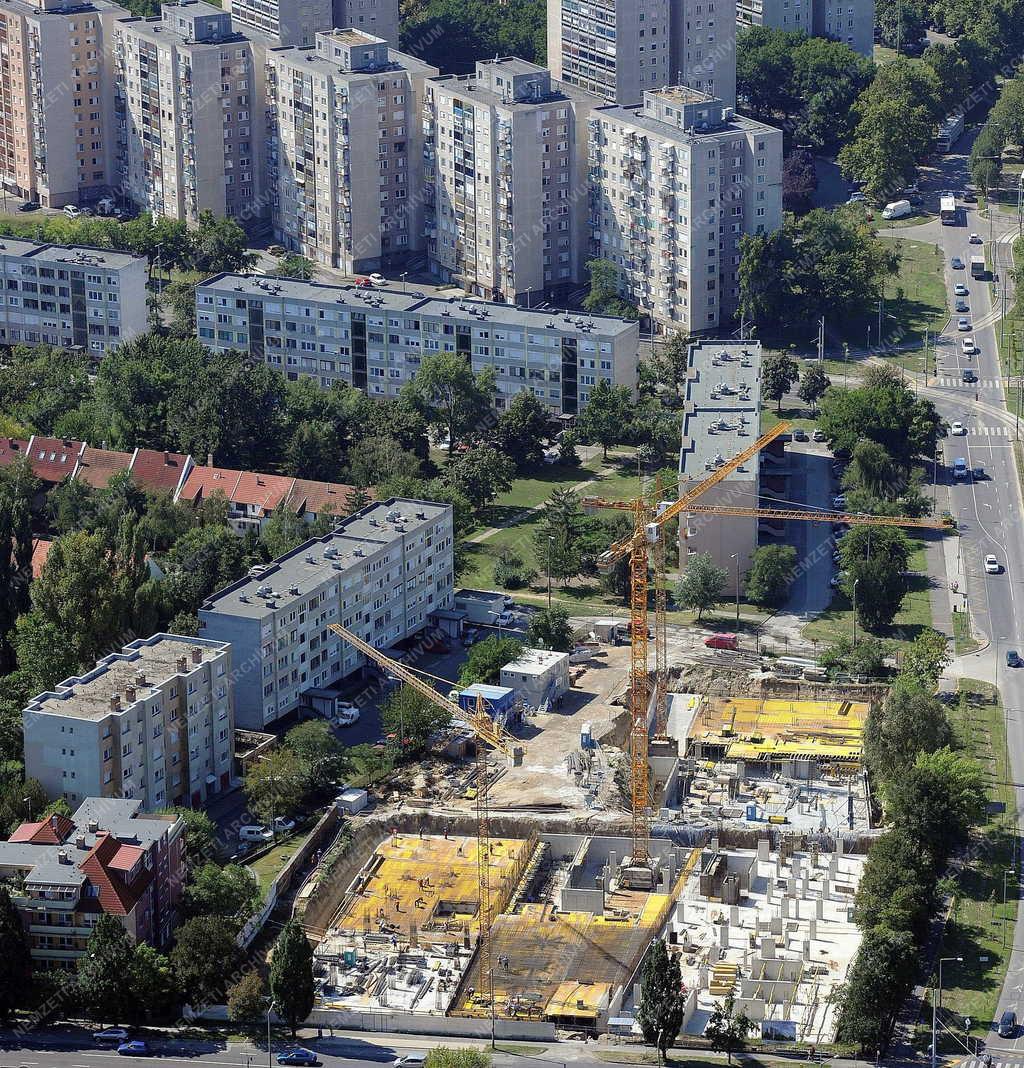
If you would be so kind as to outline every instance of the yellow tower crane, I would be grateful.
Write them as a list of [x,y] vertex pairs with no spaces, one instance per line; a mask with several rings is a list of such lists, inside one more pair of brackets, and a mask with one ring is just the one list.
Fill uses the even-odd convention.
[[880,526],[918,527],[936,529],[947,527],[949,522],[939,519],[808,511],[804,510],[706,505],[695,503],[699,497],[755,456],[771,442],[791,429],[791,423],[781,421],[755,441],[694,485],[680,484],[677,500],[663,507],[657,493],[653,502],[644,497],[623,501],[586,496],[582,502],[584,508],[605,507],[630,510],[634,517],[634,531],[601,554],[597,564],[604,570],[628,556],[630,577],[630,748],[632,823],[632,866],[650,866],[650,810],[648,757],[650,681],[648,665],[649,549],[654,557],[656,666],[657,729],[664,732],[667,695],[667,642],[665,615],[664,527],[683,513]]
[[478,694],[475,712],[471,716],[457,704],[441,694],[409,668],[395,661],[354,633],[337,624],[330,624],[330,629],[377,665],[456,718],[468,723],[476,738],[477,788],[476,801],[478,835],[477,856],[479,895],[479,941],[477,990],[489,1000],[490,1012],[494,1011],[494,989],[491,950],[491,929],[494,918],[489,871],[490,849],[489,796],[486,752],[480,743],[484,743],[512,759],[518,759],[523,751],[521,745],[485,712],[483,697]]

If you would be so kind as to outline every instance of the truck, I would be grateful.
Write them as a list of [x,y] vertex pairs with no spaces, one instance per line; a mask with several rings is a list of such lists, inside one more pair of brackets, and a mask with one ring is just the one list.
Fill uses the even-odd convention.
[[955,479],[967,479],[968,469],[965,458],[959,457],[954,460],[953,469],[953,474]]
[[909,200],[904,199],[892,202],[886,205],[882,212],[882,219],[891,220],[909,216],[912,212],[912,206]]
[[936,147],[939,152],[948,153],[963,134],[965,125],[964,112],[957,112],[947,117],[938,127],[936,141]]
[[970,256],[970,273],[973,278],[984,278],[987,273],[984,255]]

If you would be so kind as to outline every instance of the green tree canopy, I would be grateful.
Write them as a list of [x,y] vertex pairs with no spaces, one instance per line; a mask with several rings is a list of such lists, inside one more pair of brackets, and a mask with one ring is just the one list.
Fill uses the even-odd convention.
[[746,581],[746,597],[754,603],[763,606],[775,606],[783,603],[788,595],[790,587],[794,579],[797,560],[796,548],[786,545],[764,545],[755,550]]
[[294,1037],[298,1026],[309,1016],[314,1004],[313,953],[312,948],[301,925],[295,919],[291,919],[283,926],[272,951],[269,981],[271,994],[278,1014],[289,1027]]
[[584,440],[602,445],[604,458],[607,459],[608,448],[622,440],[624,431],[631,414],[631,395],[628,387],[613,385],[605,379],[600,379],[590,390],[589,398],[577,418],[576,433]]
[[704,612],[719,602],[728,580],[727,572],[715,564],[710,554],[694,554],[689,560],[675,589],[675,599],[684,609],[696,610],[698,619],[702,618]]
[[682,1026],[685,1000],[683,989],[678,955],[669,951],[663,938],[654,941],[644,961],[641,977],[640,1000],[637,1009],[637,1021],[640,1025],[645,1042],[656,1047],[660,1062],[664,1060],[667,1050],[672,1047]]
[[423,751],[432,735],[447,728],[450,724],[450,714],[442,707],[418,692],[411,686],[403,685],[390,696],[381,706],[381,723],[385,733],[394,735],[396,745],[405,755],[416,755]]
[[516,639],[493,636],[471,645],[459,675],[459,681],[464,687],[476,683],[495,683],[500,676],[500,670],[506,664],[516,660],[522,655],[523,647],[522,643]]
[[32,962],[27,937],[19,914],[12,901],[8,887],[0,883],[0,943],[3,947],[3,952],[0,956],[0,1021],[8,1021],[15,1009],[24,1004],[32,977]]
[[300,756],[289,748],[279,748],[271,751],[249,768],[243,779],[243,787],[249,807],[258,818],[269,826],[276,817],[288,817],[296,812],[305,796],[307,771]]
[[931,752],[949,745],[952,740],[952,730],[942,702],[913,679],[901,676],[894,683],[883,702],[872,707],[866,723],[864,740],[866,761],[879,783],[892,782],[913,766],[919,752]]
[[539,609],[530,618],[526,635],[526,646],[566,652],[573,648],[573,631],[570,623],[568,609],[556,605],[549,609]]
[[495,392],[495,373],[492,367],[475,374],[464,354],[453,352],[439,352],[425,355],[414,378],[402,388],[402,399],[422,416],[427,424],[445,434],[453,456],[458,445],[482,434],[493,418],[492,409]]
[[236,927],[231,921],[215,916],[198,916],[188,920],[177,928],[175,945],[170,954],[171,963],[181,989],[187,1001],[192,1005],[222,1002],[227,982],[238,962],[239,952],[235,941]]

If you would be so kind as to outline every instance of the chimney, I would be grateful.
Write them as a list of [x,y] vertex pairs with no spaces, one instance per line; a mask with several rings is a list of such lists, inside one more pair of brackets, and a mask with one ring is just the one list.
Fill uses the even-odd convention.
[[88,821],[88,829],[90,833],[96,833],[99,829],[99,825],[97,820],[93,819]]
[[125,693],[125,699],[130,704],[134,703],[136,699],[136,688],[130,684],[126,686]]
[[203,659],[202,647],[192,647],[191,652],[192,664],[201,664]]
[[135,675],[135,684],[138,688],[142,688],[148,685],[146,676],[144,672],[140,671]]
[[121,710],[121,699],[119,694],[112,694],[110,700],[110,710],[113,712],[117,712]]
[[207,452],[207,466],[212,467],[213,465],[213,456],[212,452]]
[[177,657],[176,666],[176,670],[180,673],[184,673],[187,668],[187,659],[185,656]]
[[58,832],[58,819],[56,814],[52,814],[50,818],[50,825],[54,832]]
[[80,834],[76,836],[76,844],[77,848],[82,849],[87,849],[87,839],[85,834]]
[[70,863],[70,860],[67,851],[63,849],[60,849],[57,854],[58,862],[61,864],[66,864]]
[[166,451],[164,453],[164,459],[163,461],[165,465],[170,465],[170,453]]

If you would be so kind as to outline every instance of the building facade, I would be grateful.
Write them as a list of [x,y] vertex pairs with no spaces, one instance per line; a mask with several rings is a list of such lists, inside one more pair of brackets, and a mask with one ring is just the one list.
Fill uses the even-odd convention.
[[426,84],[424,108],[425,187],[428,198],[425,220],[429,268],[441,278],[485,299],[514,303],[557,298],[580,283],[586,246],[586,198],[579,193],[586,185],[587,119],[600,98],[552,80],[549,71],[520,59],[508,58],[477,63],[474,75],[435,78]]
[[119,344],[148,329],[146,298],[147,260],[143,257],[109,250],[46,244],[5,236],[0,238],[0,271],[4,275],[5,301],[0,307],[0,345],[42,344],[83,350],[98,358]]
[[364,273],[399,264],[424,248],[422,183],[423,165],[421,110],[424,80],[438,73],[437,69],[389,48],[383,40],[350,28],[316,35],[316,47],[271,49],[267,59],[267,84],[272,127],[268,166],[275,238],[286,247],[320,263],[352,273]]
[[92,931],[102,914],[114,915],[134,940],[164,948],[171,940],[185,877],[184,821],[175,815],[144,815],[139,801],[98,796],[84,800],[72,817],[54,815],[43,821],[22,823],[0,847],[0,877],[17,885],[11,898],[21,917],[28,938],[34,969],[72,968],[85,951]]
[[368,506],[344,520],[331,534],[309,541],[209,598],[199,610],[200,632],[214,644],[230,643],[236,665],[237,719],[240,727],[258,730],[300,707],[304,691],[333,685],[360,670],[365,658],[328,629],[337,622],[380,649],[386,648],[427,628],[431,613],[451,608],[453,591],[453,515],[451,506],[393,498]]
[[547,0],[547,53],[553,76],[601,97],[605,102],[632,105],[646,92],[668,85],[683,85],[718,97],[730,105],[735,102],[735,0]]
[[211,350],[241,348],[294,379],[310,376],[326,389],[335,381],[352,385],[373,397],[396,396],[404,383],[413,378],[425,354],[444,351],[463,354],[477,372],[491,366],[497,374],[496,408],[502,411],[516,394],[529,389],[557,415],[576,415],[599,379],[636,388],[639,324],[631,320],[475,301],[423,297],[394,290],[334,286],[295,280],[224,274],[206,280],[196,287],[198,337]]
[[228,8],[237,27],[257,30],[283,46],[314,46],[317,32],[328,32],[337,27],[349,27],[383,40],[396,49],[399,43],[399,0],[265,0],[228,0]]
[[591,193],[590,204],[591,254],[616,266],[621,294],[651,313],[658,321],[692,333],[713,330],[737,310],[739,295],[739,244],[743,235],[774,231],[782,224],[782,131],[735,114],[723,101],[680,87],[644,93],[642,105],[631,108],[609,105],[595,111],[591,120],[590,155]]
[[89,797],[138,799],[144,807],[154,809],[174,805],[199,805],[230,786],[234,739],[232,650],[222,642],[160,634],[130,643],[122,652],[106,656],[84,676],[70,678],[32,700],[23,712],[26,775],[38,779],[50,797],[62,797],[74,806]]
[[234,31],[230,15],[199,0],[165,4],[156,18],[126,18],[114,27],[115,111],[118,122],[118,171],[125,196],[155,215],[195,224],[203,210],[234,218],[251,230],[261,228],[269,212],[263,185],[265,164],[265,58],[267,42],[253,32],[245,36]]
[[873,56],[874,42],[875,8],[874,0],[737,0],[736,18],[739,31],[751,26],[762,26],[785,31],[803,31],[809,35],[827,37],[844,43],[860,54],[869,58]]
[[4,190],[47,207],[92,202],[104,195],[115,182],[115,126],[110,71],[112,28],[118,19],[129,15],[127,9],[106,1],[42,0],[32,4],[21,0],[1,0],[0,11],[0,180]]

